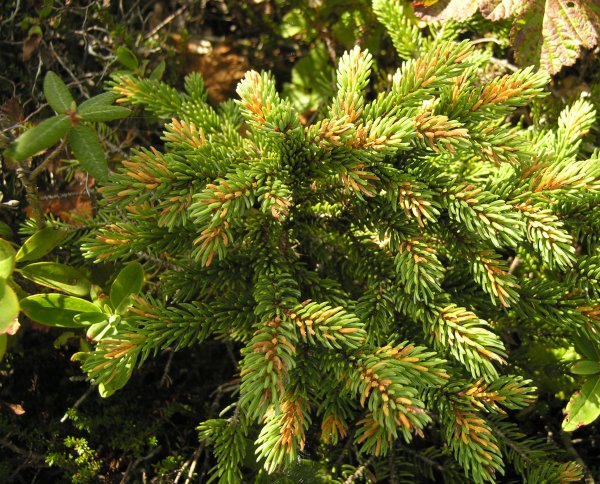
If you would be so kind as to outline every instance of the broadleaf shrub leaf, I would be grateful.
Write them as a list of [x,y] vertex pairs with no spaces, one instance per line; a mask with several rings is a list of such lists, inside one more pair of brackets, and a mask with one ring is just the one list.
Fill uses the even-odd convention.
[[166,64],[164,60],[161,60],[152,71],[149,76],[149,79],[154,80],[160,80],[162,77],[166,68]]
[[99,180],[105,180],[108,175],[108,164],[104,150],[97,136],[89,127],[80,124],[72,129],[69,135],[69,139],[71,148],[82,168],[95,178]]
[[97,306],[86,300],[76,297],[59,294],[37,294],[20,300],[21,309],[28,317],[34,321],[44,325],[56,327],[68,327],[75,328],[82,327],[83,324],[74,320],[74,317],[81,313],[102,312]]
[[103,398],[107,398],[126,385],[131,376],[132,366],[129,362],[124,365],[121,365],[116,368],[111,379],[108,381],[100,383],[98,388],[100,396]]
[[27,239],[23,244],[17,253],[15,259],[18,262],[30,261],[39,259],[50,252],[63,241],[67,234],[65,231],[49,227],[47,227],[38,231]]
[[13,271],[15,263],[15,259],[16,251],[9,242],[3,239],[0,239],[0,278],[6,279],[10,276]]
[[123,268],[117,276],[110,289],[110,299],[114,309],[118,312],[124,310],[129,301],[128,299],[131,294],[136,294],[140,291],[144,281],[144,272],[140,263],[136,261],[133,261]]
[[64,264],[51,262],[40,262],[27,265],[20,270],[21,274],[28,279],[38,284],[65,292],[72,295],[79,296],[84,296],[89,294],[91,283],[79,270]]
[[124,107],[102,104],[92,106],[82,107],[78,112],[83,120],[93,122],[106,122],[121,119],[127,117],[131,112],[130,110]]
[[45,76],[43,85],[44,95],[50,106],[59,114],[64,114],[72,107],[74,100],[66,85],[58,75],[51,71],[49,71]]
[[597,43],[600,30],[600,17],[588,0],[539,0],[535,2],[530,2],[517,19],[511,32],[511,41],[515,49],[515,58],[520,65],[538,65],[552,74],[556,74],[562,67],[574,64],[578,57],[582,48],[593,48]]
[[17,161],[22,161],[39,153],[49,148],[58,142],[69,130],[71,126],[71,122],[69,117],[63,114],[59,114],[43,121],[25,132],[15,140],[13,144],[7,150],[7,156]]
[[117,48],[116,55],[119,62],[125,67],[130,70],[134,71],[138,68],[139,64],[137,58],[133,52],[126,47],[121,46]]
[[85,326],[101,323],[106,323],[108,320],[108,316],[104,313],[92,312],[90,313],[81,313],[74,317],[74,321],[79,324]]
[[479,0],[441,0],[430,5],[423,3],[413,4],[415,13],[418,17],[428,22],[456,20],[460,22],[465,21],[471,17],[477,12]]
[[7,283],[5,279],[0,278],[0,334],[2,334],[14,324],[18,317],[19,311],[19,301],[14,291]]
[[539,66],[552,74],[559,72],[562,67],[574,64],[580,54],[582,48],[590,49],[596,46],[600,37],[600,4],[586,0],[531,0],[524,2],[513,0],[441,0],[429,6],[422,5],[415,6],[415,12],[418,17],[429,22],[454,20],[465,21],[471,17],[479,10],[485,18],[496,21],[513,17],[514,21],[510,36],[516,60],[521,65],[534,65]]
[[85,101],[80,104],[77,110],[78,113],[99,106],[107,106],[111,105],[118,99],[118,95],[112,92],[108,91],[92,97]]
[[575,363],[571,368],[572,373],[580,375],[589,375],[593,374],[600,373],[600,362],[596,361],[582,360]]
[[593,376],[587,380],[580,391],[574,393],[569,402],[566,408],[566,416],[562,425],[563,430],[568,431],[573,431],[582,426],[587,425],[594,421],[600,414],[600,376]]

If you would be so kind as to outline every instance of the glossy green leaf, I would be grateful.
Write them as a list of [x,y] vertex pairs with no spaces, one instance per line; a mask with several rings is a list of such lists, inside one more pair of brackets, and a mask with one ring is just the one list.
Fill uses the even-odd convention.
[[26,240],[17,253],[15,258],[16,262],[22,262],[40,259],[42,257],[50,252],[63,241],[67,234],[67,232],[57,229],[51,227],[47,227],[38,231]]
[[133,52],[126,47],[121,46],[116,49],[116,55],[119,62],[125,67],[130,70],[134,71],[138,68],[139,64],[137,58]]
[[596,343],[588,336],[584,334],[582,334],[574,337],[573,339],[576,351],[582,355],[587,359],[593,361],[600,361],[600,349]]
[[117,331],[116,327],[110,324],[107,321],[91,324],[86,332],[86,336],[89,340],[98,341],[106,337],[113,336]]
[[0,334],[4,333],[17,320],[19,312],[19,301],[14,291],[7,283],[5,279],[0,278]]
[[84,111],[91,110],[100,106],[109,106],[113,104],[119,96],[110,91],[102,93],[90,98],[79,105],[78,109],[78,113],[82,113]]
[[144,281],[144,273],[141,265],[138,261],[133,261],[123,268],[117,276],[110,289],[110,299],[114,309],[117,313],[121,313],[126,309],[130,302],[129,297],[132,294],[136,294],[140,291]]
[[53,146],[61,138],[68,132],[72,125],[69,117],[63,114],[59,114],[43,121],[37,125],[29,129],[20,136],[5,152],[6,156],[17,161],[22,161]]
[[44,95],[50,106],[59,114],[65,114],[74,105],[74,100],[66,85],[58,75],[51,71],[49,71],[45,76],[43,85]]
[[566,407],[566,416],[562,424],[563,431],[574,431],[582,426],[587,425],[594,421],[600,414],[600,376],[593,376],[587,380],[580,391],[574,393]]
[[16,252],[11,244],[7,241],[3,239],[0,239],[0,278],[5,279],[9,277],[12,273],[14,268],[15,262],[15,256]]
[[124,365],[120,365],[114,370],[113,374],[109,380],[103,383],[99,383],[99,393],[101,397],[106,398],[110,396],[118,390],[125,386],[131,376],[132,372],[131,363],[127,363]]
[[71,148],[82,168],[95,178],[102,181],[108,177],[108,164],[104,150],[96,134],[89,127],[80,124],[73,128],[69,134],[69,140]]
[[82,326],[86,326],[100,323],[104,323],[108,321],[108,317],[105,313],[99,312],[91,312],[89,313],[81,313],[74,317],[74,322],[75,322]]
[[97,122],[106,122],[124,118],[130,115],[131,111],[125,107],[109,105],[99,105],[86,108],[82,106],[78,112],[81,118],[86,121]]
[[571,368],[571,372],[575,374],[582,375],[589,375],[593,374],[600,373],[600,362],[596,361],[582,360],[575,363]]
[[82,327],[82,324],[75,322],[74,317],[82,313],[100,312],[99,308],[89,301],[76,297],[59,294],[37,294],[21,300],[21,309],[30,319],[44,325],[60,327]]
[[75,296],[85,296],[89,294],[91,284],[83,274],[78,270],[67,265],[51,262],[40,262],[25,266],[20,271],[23,276],[32,281],[38,284],[62,291]]

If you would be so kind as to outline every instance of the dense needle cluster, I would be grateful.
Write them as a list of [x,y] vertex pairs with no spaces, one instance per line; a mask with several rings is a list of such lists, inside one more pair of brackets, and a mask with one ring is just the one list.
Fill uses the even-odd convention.
[[552,460],[553,450],[519,432],[511,420],[515,410],[527,407],[535,398],[535,388],[510,356],[516,333],[523,345],[542,334],[551,339],[575,337],[598,338],[597,231],[587,230],[600,194],[600,157],[579,155],[580,141],[596,118],[592,106],[583,99],[563,110],[557,128],[516,125],[515,112],[543,94],[548,76],[528,68],[484,83],[477,74],[488,58],[469,44],[439,37],[424,38],[403,23],[399,5],[379,0],[374,8],[385,25],[394,29],[393,40],[404,60],[386,91],[367,98],[373,61],[370,53],[357,47],[339,59],[336,94],[322,116],[305,126],[289,103],[280,96],[269,73],[248,72],[237,88],[239,99],[211,108],[200,76],[191,74],[182,93],[156,80],[121,76],[113,87],[123,104],[140,106],[166,120],[163,151],[152,148],[135,151],[103,189],[105,225],[84,248],[88,257],[116,261],[148,255],[168,262],[154,296],[138,297],[127,323],[107,340],[100,340],[83,365],[91,378],[117,390],[147,357],[167,347],[201,346],[207,337],[231,341],[239,351],[239,392],[224,417],[200,424],[201,436],[214,446],[215,474],[223,482],[242,482],[245,457],[253,452],[268,472],[297,464],[309,440],[344,450],[337,464],[321,459],[331,476],[339,476],[339,463],[357,464],[369,453],[380,478],[406,462],[434,460],[451,475],[461,469],[474,482],[494,481],[509,461],[529,482],[565,482],[578,479],[580,470],[572,463]]

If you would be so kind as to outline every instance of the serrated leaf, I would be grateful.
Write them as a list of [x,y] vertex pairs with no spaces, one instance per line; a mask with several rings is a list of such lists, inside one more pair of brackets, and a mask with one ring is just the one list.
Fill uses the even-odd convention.
[[57,143],[59,139],[65,135],[71,127],[71,122],[69,117],[63,114],[59,114],[43,121],[25,132],[15,140],[5,152],[6,156],[17,161],[22,161],[34,155],[47,149]]
[[7,283],[5,279],[0,278],[0,334],[2,334],[16,322],[20,310],[18,298],[12,288]]
[[522,0],[479,0],[479,8],[483,16],[493,21],[496,21],[508,18],[514,15],[520,14],[527,3]]
[[74,100],[66,85],[58,75],[51,71],[49,71],[45,76],[43,85],[44,95],[50,106],[59,114],[64,114],[74,105]]
[[119,62],[125,67],[130,70],[134,71],[138,68],[139,64],[137,58],[133,52],[126,47],[121,46],[116,49],[116,55]]
[[76,297],[59,294],[37,294],[20,300],[21,309],[30,319],[44,325],[56,327],[69,327],[74,328],[83,327],[82,323],[74,321],[74,317],[82,313],[102,312],[97,306],[86,300]]
[[600,17],[596,8],[587,0],[538,0],[529,3],[516,20],[511,33],[511,41],[515,49],[515,58],[520,65],[538,65],[546,70],[551,74],[556,74],[562,67],[574,64],[578,57],[582,48],[592,48],[597,44],[600,31]]
[[461,22],[465,21],[474,15],[477,11],[479,0],[440,0],[434,3],[426,2],[413,3],[415,14],[420,18],[428,22],[455,20]]
[[9,277],[12,273],[14,268],[16,251],[10,243],[4,239],[0,239],[0,278],[5,279]]
[[38,231],[27,239],[20,248],[15,257],[16,262],[22,262],[36,260],[44,256],[50,252],[63,241],[67,234],[67,232],[50,227],[47,227]]
[[117,276],[110,289],[110,297],[111,303],[116,312],[120,313],[125,310],[129,303],[129,295],[136,294],[140,291],[144,281],[144,272],[140,262],[133,261],[123,268]]
[[97,122],[108,122],[124,118],[130,115],[131,111],[125,107],[102,104],[97,104],[99,105],[84,107],[83,104],[77,112],[84,121]]
[[415,7],[415,14],[420,18],[429,22],[454,20],[465,21],[474,15],[478,9],[485,18],[495,21],[515,17],[511,33],[511,42],[515,50],[515,58],[520,65],[534,65],[539,66],[554,75],[564,66],[572,65],[578,57],[582,48],[590,49],[596,46],[600,37],[600,4],[587,0],[441,0],[427,7],[423,2]]
[[30,280],[38,284],[65,292],[72,295],[79,296],[85,296],[89,294],[91,284],[83,274],[78,270],[67,265],[51,262],[40,262],[25,266],[20,271],[21,275]]
[[566,416],[562,424],[563,431],[573,431],[585,425],[592,423],[600,414],[600,376],[594,376],[587,380],[580,391],[574,393],[566,407]]
[[108,175],[108,164],[104,150],[96,134],[89,127],[79,124],[72,129],[69,133],[69,140],[72,151],[79,162],[82,168],[95,178],[99,180],[105,180]]
[[581,360],[572,365],[571,370],[572,373],[580,375],[590,375],[600,373],[600,362],[596,361],[585,360]]

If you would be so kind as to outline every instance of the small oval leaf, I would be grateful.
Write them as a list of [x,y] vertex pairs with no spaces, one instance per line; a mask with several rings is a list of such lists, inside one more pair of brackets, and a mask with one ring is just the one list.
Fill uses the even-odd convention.
[[126,47],[121,46],[116,49],[116,55],[119,62],[125,67],[130,70],[134,71],[138,68],[139,64],[137,58],[133,52]]
[[136,261],[132,261],[123,268],[117,276],[110,289],[110,299],[114,309],[117,313],[121,313],[126,309],[129,304],[129,295],[136,294],[140,291],[144,281],[144,272],[140,263]]
[[21,310],[32,320],[45,325],[57,327],[67,327],[78,328],[84,326],[74,321],[74,317],[82,313],[100,312],[99,308],[89,301],[80,298],[59,294],[37,294],[21,300]]
[[7,283],[5,279],[0,279],[0,335],[8,331],[17,321],[20,308],[18,299],[14,291]]
[[95,178],[102,181],[108,177],[108,165],[104,150],[97,136],[89,127],[79,124],[72,129],[69,133],[69,141],[73,152],[80,164],[82,168]]
[[43,121],[37,125],[29,129],[20,136],[14,142],[5,152],[6,156],[17,161],[22,161],[52,146],[69,131],[71,124],[69,117],[65,115],[61,114],[52,117]]
[[162,77],[166,68],[166,64],[164,60],[163,60],[159,62],[159,63],[152,71],[148,77],[152,80],[158,80],[162,79]]
[[574,393],[566,407],[566,416],[562,424],[563,431],[573,431],[585,425],[592,423],[600,414],[600,376],[593,376],[587,380],[580,391]]
[[49,71],[45,77],[43,87],[45,97],[51,107],[59,114],[64,114],[71,108],[74,103],[74,100],[66,85],[58,75],[51,71]]
[[572,373],[580,375],[590,375],[600,373],[600,362],[594,361],[585,360],[581,360],[572,365],[571,370]]
[[67,265],[51,262],[41,262],[28,265],[20,270],[21,274],[28,279],[38,284],[62,291],[75,296],[84,296],[89,295],[91,284],[83,274],[78,270]]
[[86,121],[95,122],[106,122],[124,118],[130,115],[131,111],[125,107],[108,105],[98,105],[85,109],[82,107],[78,112],[81,118]]
[[16,254],[15,260],[18,262],[22,262],[36,260],[44,256],[50,252],[63,241],[67,234],[67,232],[50,227],[45,228],[40,230],[27,239]]
[[7,279],[12,273],[14,269],[15,261],[15,256],[16,252],[12,245],[7,241],[3,239],[0,239],[0,278]]

